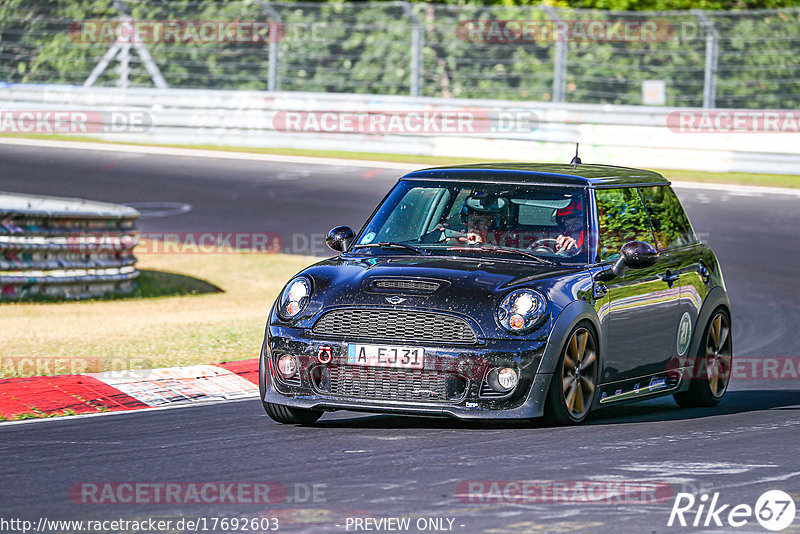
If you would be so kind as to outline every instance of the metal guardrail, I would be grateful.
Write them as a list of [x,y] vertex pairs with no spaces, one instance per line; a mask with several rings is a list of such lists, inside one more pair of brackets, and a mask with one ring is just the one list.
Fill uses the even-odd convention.
[[32,196],[0,192],[0,302],[36,296],[77,299],[132,292],[139,271],[135,267],[136,259],[132,251],[136,243],[135,227],[139,212],[130,207],[78,199]]
[[[140,88],[126,89],[16,84],[0,85],[0,114],[24,110],[94,110],[99,122],[110,113],[138,113],[146,126],[113,131],[108,124],[92,125],[93,135],[108,140],[146,143],[291,148],[479,158],[490,160],[569,161],[574,154],[574,142],[581,142],[581,157],[588,162],[666,169],[797,174],[800,167],[800,145],[796,140],[798,133],[753,131],[725,133],[677,133],[669,127],[670,114],[677,112],[707,113],[699,108],[681,108],[464,99],[352,94]],[[395,132],[287,131],[276,127],[275,120],[282,113],[355,113],[378,114],[468,111],[476,118],[474,131],[442,132]],[[526,116],[534,119],[524,131],[504,131],[499,123],[501,116]]]

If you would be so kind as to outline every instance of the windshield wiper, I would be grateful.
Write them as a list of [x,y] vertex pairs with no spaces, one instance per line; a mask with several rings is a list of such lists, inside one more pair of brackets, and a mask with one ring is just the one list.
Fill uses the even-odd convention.
[[431,252],[415,246],[404,243],[384,241],[376,243],[362,244],[354,245],[353,250],[360,248],[367,248],[378,247],[383,249],[398,248],[413,252],[420,255],[431,255]]
[[540,257],[530,252],[523,250],[514,248],[497,246],[495,245],[488,245],[481,243],[475,243],[475,245],[455,247],[448,247],[447,250],[465,250],[476,249],[489,252],[508,253],[520,255],[542,264],[554,266],[561,266],[560,262],[553,260],[548,260]]

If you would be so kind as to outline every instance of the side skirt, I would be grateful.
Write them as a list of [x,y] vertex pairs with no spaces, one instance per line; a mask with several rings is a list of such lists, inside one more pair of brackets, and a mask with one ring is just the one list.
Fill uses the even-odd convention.
[[597,406],[604,406],[629,401],[636,401],[672,393],[677,391],[681,386],[687,368],[679,368],[671,371],[615,382],[600,385]]

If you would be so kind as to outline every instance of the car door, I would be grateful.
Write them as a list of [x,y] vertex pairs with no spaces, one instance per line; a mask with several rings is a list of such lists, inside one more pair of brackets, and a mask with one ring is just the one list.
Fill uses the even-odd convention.
[[608,263],[605,268],[605,284],[608,294],[607,332],[603,373],[603,382],[610,382],[664,372],[675,351],[674,327],[677,323],[681,287],[675,285],[672,272],[677,267],[671,254],[660,255],[654,266],[640,269],[628,269],[622,278],[611,273],[611,264],[618,258],[621,247],[629,241],[643,241],[656,247],[653,230],[640,194],[634,187],[613,189],[600,189],[596,191],[599,233],[599,260]]
[[700,308],[707,292],[708,270],[702,254],[702,247],[698,245],[696,236],[678,198],[669,185],[640,188],[640,192],[654,229],[657,248],[669,271],[669,278],[674,279],[673,286],[680,288],[680,302],[677,320],[673,327],[673,353],[676,359],[672,367],[680,367],[688,356],[687,351],[693,333],[697,326],[696,323]]

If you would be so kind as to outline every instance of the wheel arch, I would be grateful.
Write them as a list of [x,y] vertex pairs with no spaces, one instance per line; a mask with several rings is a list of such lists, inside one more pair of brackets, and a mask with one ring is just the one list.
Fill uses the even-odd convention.
[[716,286],[707,294],[697,318],[689,349],[686,353],[686,361],[684,365],[693,365],[697,354],[703,341],[703,337],[710,321],[714,313],[720,308],[724,309],[732,323],[731,306],[726,292],[722,286]]
[[[557,317],[549,334],[546,346],[537,373],[544,374],[550,374],[554,373],[561,354],[571,332],[581,322],[588,322],[594,330],[595,338],[597,344],[598,360],[599,369],[602,370],[602,357],[604,349],[603,337],[599,319],[595,310],[590,304],[582,300],[572,302],[565,307]],[[602,376],[599,371],[598,377]]]

